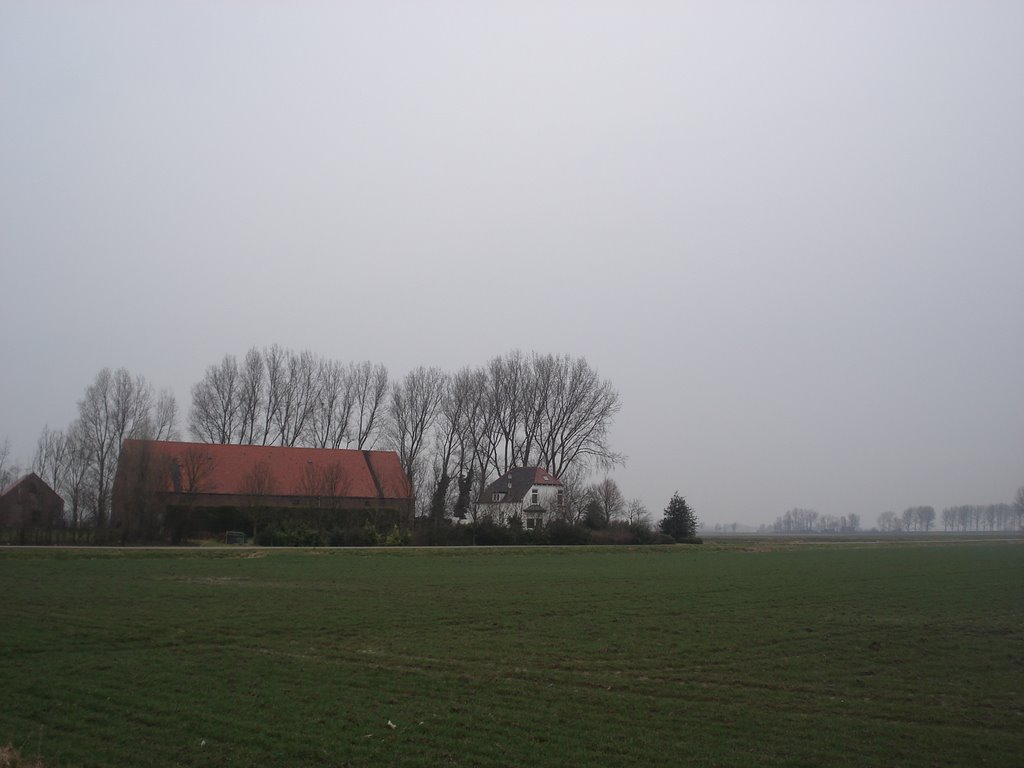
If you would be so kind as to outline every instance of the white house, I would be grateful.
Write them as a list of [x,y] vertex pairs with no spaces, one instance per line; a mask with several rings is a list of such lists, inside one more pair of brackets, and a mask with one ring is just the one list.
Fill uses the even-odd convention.
[[522,467],[511,469],[485,488],[478,502],[478,512],[483,517],[489,517],[501,524],[506,524],[513,516],[518,515],[527,529],[532,529],[550,520],[553,513],[562,508],[563,500],[563,490],[561,481],[542,467]]

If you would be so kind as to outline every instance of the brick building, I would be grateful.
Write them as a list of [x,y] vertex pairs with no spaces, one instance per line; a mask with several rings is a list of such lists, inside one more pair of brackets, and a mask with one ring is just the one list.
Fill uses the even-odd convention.
[[41,478],[35,472],[25,475],[0,492],[0,540],[7,540],[19,543],[44,543],[50,541],[53,529],[63,527],[64,521],[64,500]]

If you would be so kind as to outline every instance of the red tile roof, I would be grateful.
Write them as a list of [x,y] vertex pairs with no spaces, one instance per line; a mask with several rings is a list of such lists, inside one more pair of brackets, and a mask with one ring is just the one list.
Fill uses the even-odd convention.
[[45,488],[46,492],[54,496],[59,496],[36,472],[30,472],[16,479],[0,490],[0,499],[4,499],[9,495],[15,494],[16,490],[30,481],[33,481],[39,487]]
[[[200,492],[213,494],[244,495],[251,492],[248,487],[253,469],[261,464],[267,468],[272,479],[270,496],[304,496],[310,494],[310,470],[321,471],[338,467],[342,478],[341,496],[355,498],[410,499],[410,486],[394,451],[366,451],[343,449],[298,448],[274,446],[238,445],[129,440],[124,443],[121,453],[148,450],[153,457],[167,459],[169,467],[176,462],[179,468],[179,477],[186,474],[189,462],[195,463],[196,459],[209,460],[209,469],[205,471]],[[163,480],[165,492],[174,492],[173,472],[168,470]]]

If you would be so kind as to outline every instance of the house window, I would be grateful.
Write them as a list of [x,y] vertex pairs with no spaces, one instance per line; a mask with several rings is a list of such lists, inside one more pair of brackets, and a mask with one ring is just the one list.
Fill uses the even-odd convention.
[[528,517],[526,520],[526,529],[535,529],[537,525],[538,520],[534,517]]
[[531,492],[531,504],[535,505],[538,504],[539,496],[539,492],[537,488],[533,488]]
[[494,492],[492,495],[492,502],[500,502],[503,498],[505,494],[501,492]]
[[564,496],[563,490],[557,490],[557,506],[558,510],[563,510]]

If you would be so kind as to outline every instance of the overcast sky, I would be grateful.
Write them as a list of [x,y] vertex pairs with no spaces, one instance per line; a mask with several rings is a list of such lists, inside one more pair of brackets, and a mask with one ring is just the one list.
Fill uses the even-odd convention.
[[1008,501],[1024,480],[1024,2],[1005,2],[591,2],[53,2],[0,0],[0,322],[4,349],[0,393],[0,435],[27,462],[42,426],[65,427],[99,368],[122,366],[176,392],[184,418],[192,385],[222,354],[275,343],[340,359],[383,361],[396,376],[420,364],[456,369],[516,348],[583,356],[619,389],[624,403],[611,437],[629,463],[614,474],[624,491],[660,513],[675,489],[687,496],[704,522],[768,522],[796,505],[828,514],[860,513],[869,526],[885,509]]

